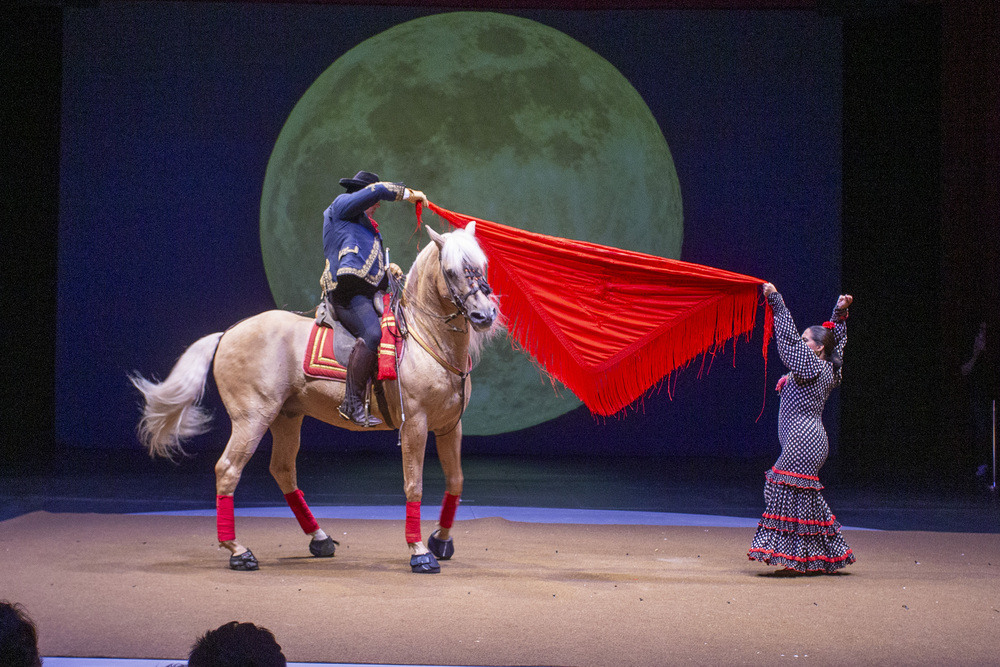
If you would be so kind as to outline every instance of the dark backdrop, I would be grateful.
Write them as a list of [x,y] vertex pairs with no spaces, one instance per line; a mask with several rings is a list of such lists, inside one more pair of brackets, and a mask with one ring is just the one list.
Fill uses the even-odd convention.
[[[835,464],[857,478],[877,480],[902,477],[961,479],[967,462],[968,424],[964,418],[963,386],[955,370],[969,351],[975,323],[986,316],[996,331],[997,277],[997,101],[994,71],[997,55],[997,12],[993,2],[958,10],[945,3],[772,3],[842,16],[844,77],[843,98],[842,286],[867,306],[852,322],[851,381],[841,390],[842,436]],[[56,262],[58,237],[60,93],[63,12],[59,6],[23,4],[3,16],[4,153],[3,332],[3,461],[17,463],[52,456],[68,443],[55,441]],[[589,417],[575,414],[562,431],[593,427]],[[729,2],[727,6],[768,11],[766,3]],[[688,7],[715,8],[720,3],[686,3]],[[629,419],[614,426],[628,436]]]

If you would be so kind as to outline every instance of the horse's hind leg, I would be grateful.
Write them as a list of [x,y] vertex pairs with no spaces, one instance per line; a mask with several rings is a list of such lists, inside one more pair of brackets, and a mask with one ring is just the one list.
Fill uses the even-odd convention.
[[243,470],[255,451],[268,426],[267,422],[261,417],[251,419],[232,417],[232,434],[222,455],[215,466],[217,499],[217,529],[220,546],[227,548],[231,552],[230,567],[236,570],[258,570],[258,563],[250,550],[238,542],[235,535],[234,504],[234,494]]
[[461,454],[462,426],[461,422],[449,433],[436,435],[436,444],[438,456],[444,474],[446,487],[437,528],[429,537],[428,544],[429,550],[442,560],[450,559],[454,553],[454,547],[450,532],[463,488],[464,478],[461,466]]
[[270,473],[277,483],[303,531],[312,538],[309,547],[310,552],[316,557],[333,557],[338,544],[320,528],[297,485],[296,460],[300,445],[300,437],[303,414],[287,414],[283,412],[278,415],[270,427],[273,439],[270,467]]

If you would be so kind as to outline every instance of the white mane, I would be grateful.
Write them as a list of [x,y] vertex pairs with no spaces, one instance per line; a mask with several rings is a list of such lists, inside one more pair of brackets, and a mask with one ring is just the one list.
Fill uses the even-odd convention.
[[464,265],[469,265],[474,267],[486,274],[487,260],[485,255],[474,236],[463,229],[458,230],[442,235],[447,240],[441,252],[441,262],[443,266],[460,271]]

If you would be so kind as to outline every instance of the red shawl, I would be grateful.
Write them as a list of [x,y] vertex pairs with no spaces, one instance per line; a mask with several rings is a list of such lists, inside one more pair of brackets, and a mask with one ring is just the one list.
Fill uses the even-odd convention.
[[[676,369],[733,338],[753,331],[761,279],[704,266],[595,244],[534,233],[447,210],[429,202],[429,208],[457,228],[476,221],[476,238],[489,259],[488,280],[497,294],[510,336],[550,374],[577,395],[592,412],[607,416],[619,412]],[[765,326],[764,356],[770,336],[768,317]]]

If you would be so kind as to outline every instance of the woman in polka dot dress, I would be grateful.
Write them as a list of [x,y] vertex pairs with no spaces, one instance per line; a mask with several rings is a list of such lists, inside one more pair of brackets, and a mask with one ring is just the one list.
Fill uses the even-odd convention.
[[772,468],[767,472],[764,493],[766,507],[748,554],[750,559],[800,572],[833,572],[855,562],[855,556],[842,537],[839,524],[822,495],[818,473],[828,455],[828,438],[821,420],[823,410],[830,393],[841,381],[841,355],[846,342],[847,310],[853,299],[848,295],[840,295],[830,322],[806,329],[800,337],[781,296],[772,284],[764,283],[763,291],[774,314],[775,338],[780,357],[790,372],[778,381],[780,400],[778,427],[781,454]]

